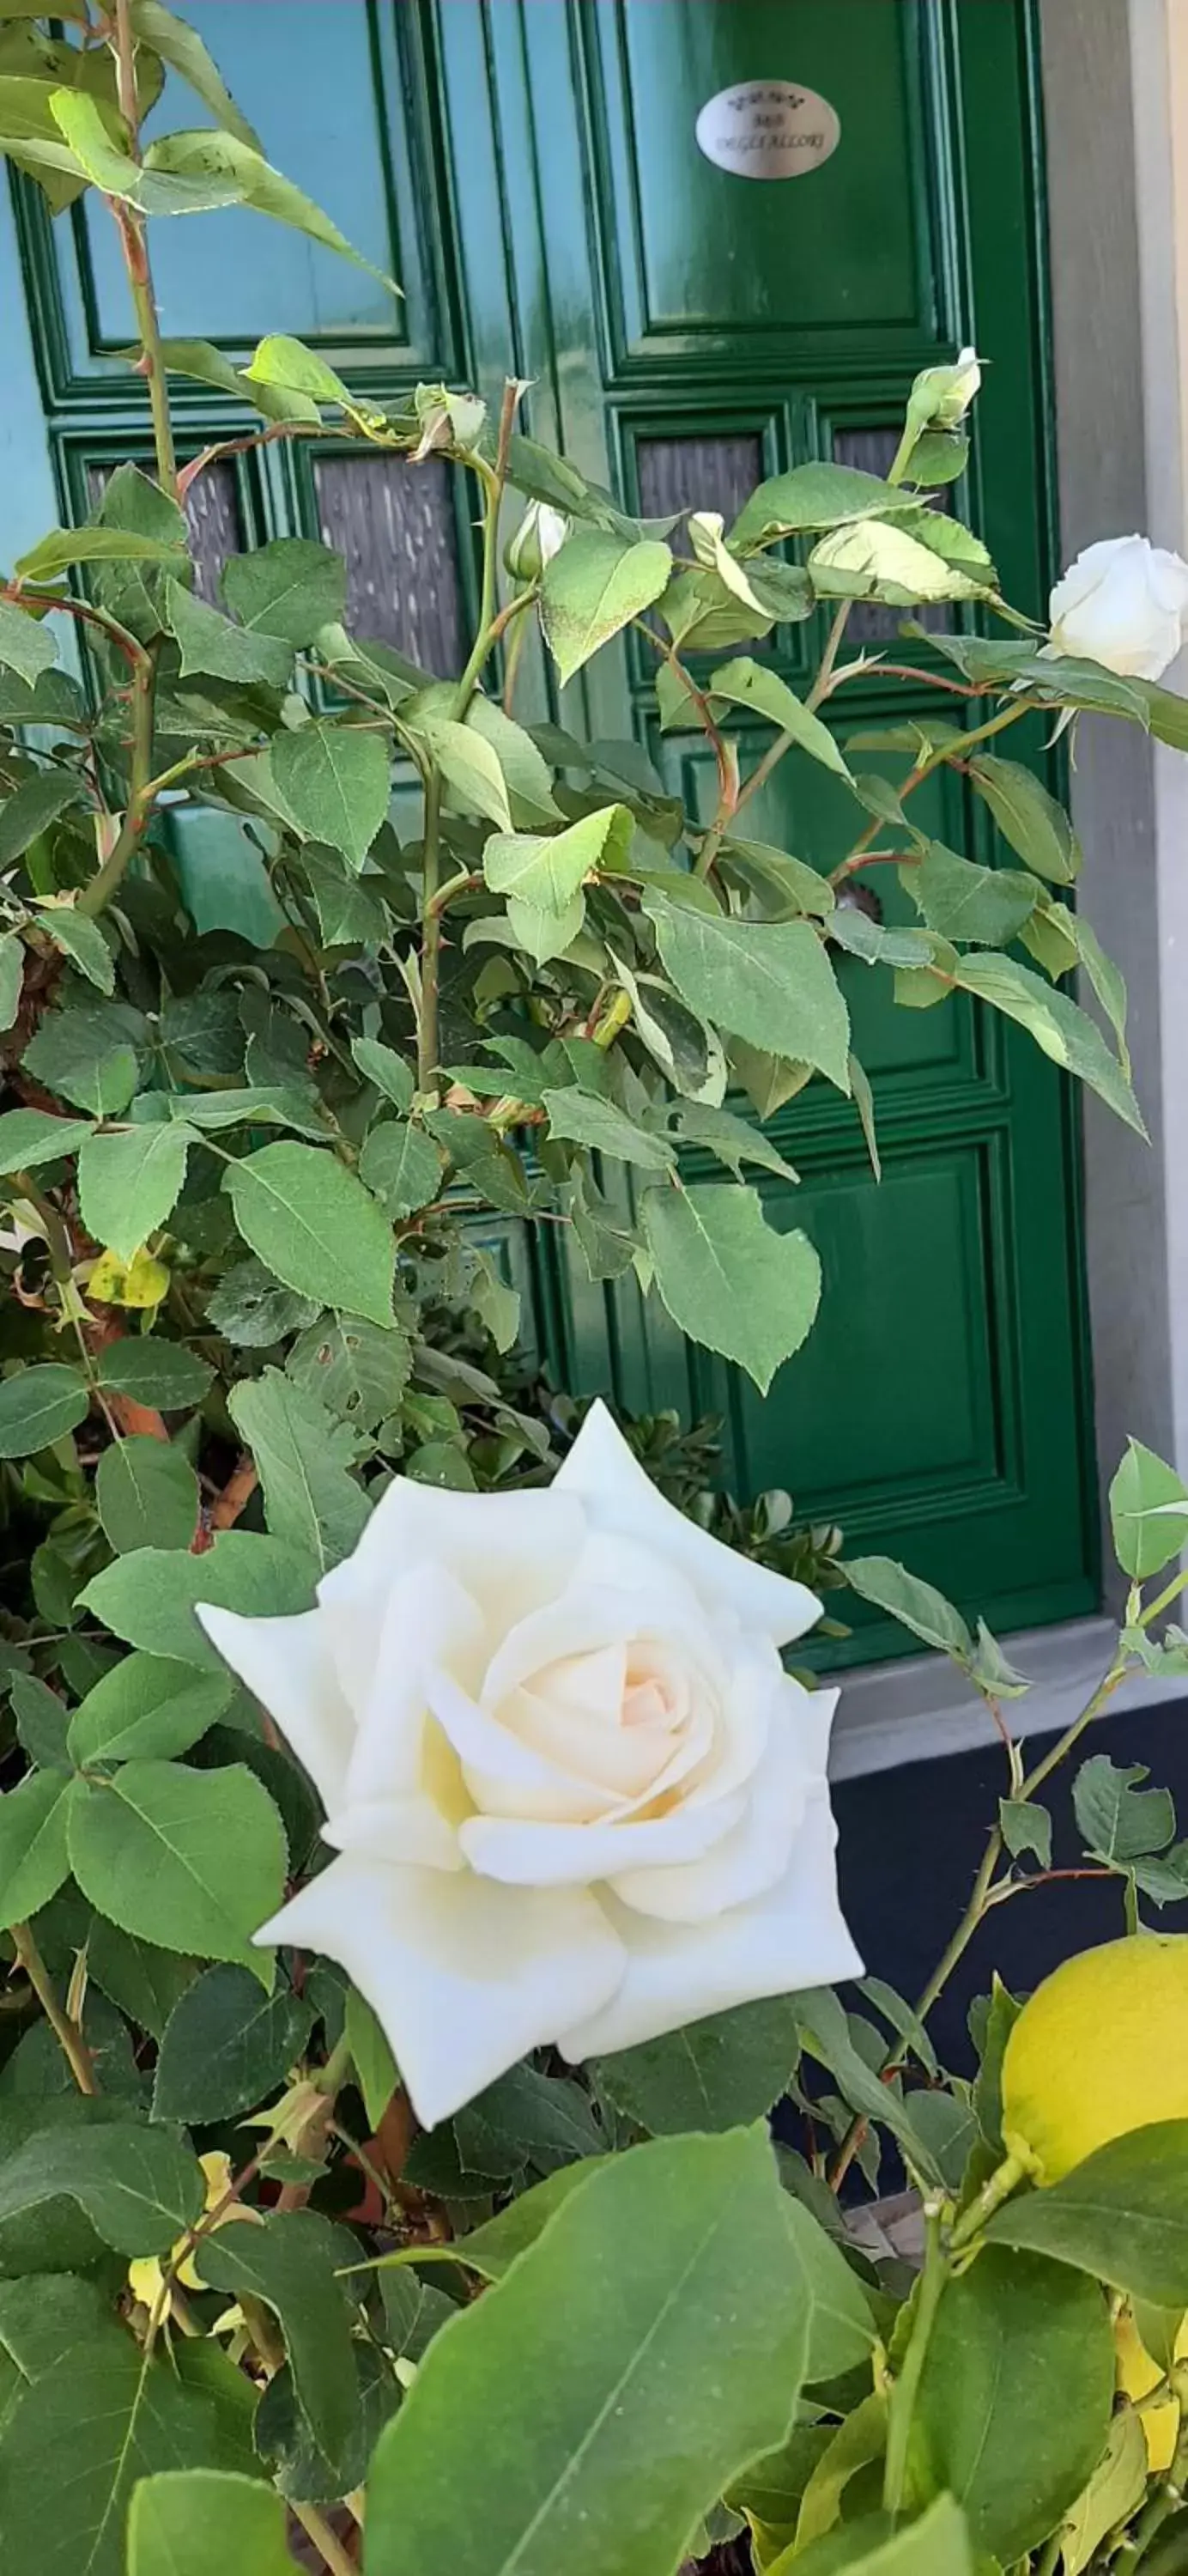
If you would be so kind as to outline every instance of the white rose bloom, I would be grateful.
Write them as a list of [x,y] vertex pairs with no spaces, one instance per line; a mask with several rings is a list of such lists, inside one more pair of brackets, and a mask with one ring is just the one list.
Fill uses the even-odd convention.
[[1153,547],[1146,537],[1135,534],[1098,541],[1083,551],[1051,592],[1049,607],[1050,637],[1045,652],[1096,661],[1119,675],[1158,679],[1180,651],[1188,619],[1188,564],[1176,553]]
[[381,2020],[422,2123],[445,2119],[535,2046],[555,2042],[571,2061],[627,2047],[733,2005],[862,1973],[838,1904],[825,1755],[837,1691],[808,1692],[784,1674],[777,1649],[812,1625],[821,1607],[810,1591],[712,1540],[657,1494],[599,1403],[549,1491],[479,1497],[397,1479],[383,1496],[354,1554],[322,1580],[312,1612],[263,1620],[205,1606],[197,1615],[228,1663],[274,1717],[320,1792],[337,1858],[262,1928],[256,1939],[325,1952],[342,1964]]

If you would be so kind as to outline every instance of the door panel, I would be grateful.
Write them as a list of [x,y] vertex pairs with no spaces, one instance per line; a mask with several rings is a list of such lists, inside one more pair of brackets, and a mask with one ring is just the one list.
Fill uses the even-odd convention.
[[[1031,0],[525,0],[190,0],[183,0],[276,159],[405,290],[398,304],[373,280],[255,217],[231,214],[155,227],[167,330],[216,338],[236,355],[265,328],[298,332],[381,402],[439,375],[497,396],[505,372],[527,377],[526,424],[648,516],[708,505],[731,517],[756,478],[813,456],[885,468],[914,372],[972,339],[989,360],[968,491],[956,495],[991,543],[1009,597],[1035,608],[1049,579],[1050,482]],[[839,1517],[862,1548],[890,1550],[1001,1626],[1074,1614],[1096,1600],[1074,1108],[1067,1086],[1021,1035],[959,1000],[922,1013],[893,1008],[887,973],[840,960],[859,1053],[873,1079],[884,1177],[874,1180],[853,1105],[816,1081],[773,1122],[800,1186],[764,1182],[772,1223],[805,1226],[821,1250],[827,1296],[810,1342],[778,1375],[768,1400],[684,1341],[633,1281],[594,1286],[553,1226],[538,1240],[497,1225],[491,1248],[530,1288],[537,1346],[565,1382],[630,1404],[723,1414],[728,1481],[743,1495],[779,1483],[813,1516]],[[463,663],[477,594],[472,511],[451,470],[308,441],[231,462],[197,484],[192,512],[207,591],[228,551],[255,538],[299,529],[343,548],[359,628],[448,671]],[[25,541],[39,471],[27,425],[45,409],[47,459],[76,506],[120,455],[149,452],[142,388],[115,359],[129,328],[102,212],[50,225],[36,191],[17,182],[14,198],[40,390],[18,356],[0,425],[24,422],[18,533]],[[703,738],[659,735],[648,650],[635,634],[557,697],[537,644],[524,653],[516,712],[646,744],[659,773],[705,814],[714,788]],[[705,160],[693,137],[698,109],[735,81],[803,81],[838,109],[842,139],[821,168],[787,183],[743,180]],[[853,839],[853,808],[827,773],[794,754],[753,804],[750,831],[828,867]],[[204,924],[271,898],[246,843],[193,844],[183,865]],[[947,772],[919,798],[930,830],[983,861],[997,854],[987,814]],[[846,733],[931,706],[928,691],[896,690],[873,671],[838,704]],[[195,386],[180,395],[182,453],[243,426],[234,405]],[[796,687],[814,668],[822,637],[812,623],[779,631],[761,652]],[[913,917],[894,868],[865,874],[889,921]],[[872,649],[894,640],[896,614],[864,609],[850,631]],[[873,1617],[842,1658],[903,1646]],[[197,121],[180,91],[162,102],[157,122]]]

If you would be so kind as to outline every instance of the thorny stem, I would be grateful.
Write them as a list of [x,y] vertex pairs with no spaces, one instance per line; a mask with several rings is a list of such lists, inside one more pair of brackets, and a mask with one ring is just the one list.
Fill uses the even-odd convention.
[[439,880],[441,779],[438,770],[432,769],[425,783],[422,884],[421,996],[417,1030],[419,1089],[430,1092],[435,1086],[438,1050],[438,1010],[441,934],[441,911],[436,901]]
[[28,1923],[17,1923],[12,1928],[12,1937],[17,1957],[39,2001],[70,2068],[74,2081],[83,2095],[96,2096],[99,2090],[89,2050],[80,2029],[62,2012],[51,1980]]
[[154,810],[152,768],[154,729],[155,660],[148,654],[137,664],[132,681],[132,732],[128,805],[112,849],[92,880],[79,894],[76,910],[92,919],[102,912],[118,889],[129,866],[141,845]]
[[[940,767],[984,740],[989,739],[1037,708],[1037,700],[1026,698],[1015,702],[984,723],[952,741],[938,746],[912,773],[899,790],[901,803]],[[881,819],[877,818],[871,822],[848,855],[832,873],[828,882],[835,884],[845,879],[862,861],[884,826]]]
[[[148,387],[159,483],[172,499],[177,494],[177,466],[169,406],[167,380],[143,214],[125,201],[109,200],[120,234],[142,351],[139,367]],[[135,67],[135,42],[130,13],[130,0],[114,0],[110,42],[116,65],[119,106],[128,131],[130,157],[140,161],[139,114]]]

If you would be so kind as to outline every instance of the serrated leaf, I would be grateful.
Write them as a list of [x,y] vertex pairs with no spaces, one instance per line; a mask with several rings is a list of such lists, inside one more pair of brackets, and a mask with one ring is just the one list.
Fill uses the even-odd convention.
[[266,1520],[271,1534],[311,1557],[322,1574],[354,1549],[371,1514],[367,1496],[348,1471],[356,1456],[356,1435],[346,1423],[334,1420],[320,1402],[277,1369],[268,1369],[259,1379],[242,1381],[230,1394],[229,1411],[254,1459],[264,1492]]
[[1150,1777],[1146,1765],[1116,1765],[1107,1754],[1094,1755],[1080,1767],[1073,1784],[1073,1803],[1077,1826],[1089,1850],[1115,1868],[1163,1850],[1172,1840],[1176,1829],[1175,1805],[1170,1792],[1164,1788],[1144,1789],[1139,1785]]
[[403,1119],[390,1119],[372,1128],[364,1144],[359,1165],[360,1177],[393,1220],[400,1221],[435,1200],[440,1192],[444,1167],[438,1148],[423,1128]]
[[40,1110],[18,1109],[0,1115],[0,1173],[7,1174],[36,1168],[41,1164],[75,1153],[92,1131],[90,1122],[59,1118]]
[[154,2081],[153,2118],[192,2124],[233,2118],[266,2100],[282,2086],[312,2027],[313,2008],[280,1983],[270,1995],[262,1995],[256,1976],[235,1964],[210,1967],[189,1986],[172,2011],[160,2046]]
[[80,1147],[78,1173],[81,1211],[84,1225],[97,1243],[113,1250],[126,1263],[166,1221],[184,1187],[189,1146],[194,1140],[194,1131],[183,1119],[89,1135]]
[[187,1409],[201,1403],[215,1375],[209,1363],[183,1346],[158,1335],[125,1338],[107,1345],[99,1355],[97,1366],[100,1383],[148,1407],[165,1412]]
[[602,531],[584,530],[568,538],[543,569],[541,614],[546,636],[564,685],[589,659],[598,648],[662,595],[672,574],[672,559],[668,548],[654,539],[630,543]]
[[88,1383],[79,1369],[62,1363],[50,1362],[20,1369],[0,1382],[0,1458],[24,1457],[51,1446],[83,1422],[91,1404]]
[[576,1144],[650,1171],[670,1169],[676,1162],[675,1150],[665,1137],[641,1129],[612,1102],[569,1085],[564,1090],[546,1090],[543,1095],[551,1137]]
[[1026,1027],[1042,1050],[1051,1060],[1089,1085],[1127,1125],[1145,1137],[1145,1125],[1128,1078],[1110,1052],[1096,1024],[1065,995],[1009,957],[960,957],[952,979],[960,988],[974,994]]
[[967,771],[988,806],[1001,833],[1029,869],[1049,881],[1062,885],[1073,883],[1081,870],[1082,854],[1068,814],[1030,770],[1019,764],[981,753],[970,761]]
[[206,2236],[195,2256],[204,2283],[241,2299],[245,2294],[264,2300],[276,2313],[285,2341],[297,2396],[313,2438],[332,2458],[348,2440],[358,2403],[358,2379],[348,2311],[338,2273],[350,2257],[351,2238],[313,2210],[270,2211],[259,2226],[229,2227]]
[[656,1287],[671,1317],[689,1337],[742,1366],[765,1394],[778,1367],[804,1342],[820,1299],[821,1273],[817,1252],[803,1233],[780,1234],[766,1224],[758,1194],[750,1188],[718,1183],[684,1189],[657,1189],[646,1194],[641,1211],[645,1241],[655,1267]]
[[704,1103],[684,1102],[675,1105],[672,1112],[672,1131],[681,1145],[710,1151],[740,1180],[743,1164],[750,1163],[766,1169],[794,1184],[799,1176],[777,1150],[773,1143],[748,1121],[727,1110]]
[[742,551],[790,534],[837,527],[873,515],[912,514],[918,507],[916,496],[859,469],[822,461],[812,461],[761,482],[750,496],[728,534],[731,546]]
[[754,1045],[815,1066],[844,1092],[849,1090],[849,1015],[820,936],[806,920],[754,925],[677,906],[650,888],[644,898],[665,966],[685,1001],[696,1014]]
[[396,1252],[390,1228],[379,1204],[357,1178],[332,1155],[313,1147],[285,1142],[267,1146],[226,1170],[223,1185],[230,1195],[240,1235],[273,1274],[296,1293],[394,1329],[392,1300]]
[[512,894],[507,897],[507,921],[516,945],[523,949],[539,967],[565,955],[582,930],[585,919],[585,899],[580,892],[563,912],[540,907]]
[[195,1603],[207,1602],[253,1616],[285,1615],[309,1608],[314,1565],[277,1540],[258,1533],[234,1529],[220,1534],[209,1550],[197,1558],[181,1551],[145,1549],[116,1561],[90,1580],[78,1599],[127,1644],[190,1665],[221,1672],[221,1662],[193,1616]]
[[304,538],[276,539],[250,553],[229,556],[221,575],[222,596],[232,613],[246,631],[279,638],[294,647],[311,645],[322,625],[340,620],[346,603],[346,570],[341,558],[320,542]]
[[152,535],[112,525],[97,524],[78,528],[53,530],[15,564],[15,571],[25,581],[44,585],[79,563],[104,564],[123,562],[144,562],[162,564],[178,569],[184,561],[184,552],[180,545]]
[[400,2079],[391,2048],[372,2008],[352,1985],[347,1992],[345,2033],[371,2132],[377,2131]]
[[828,769],[848,780],[849,767],[831,732],[772,669],[743,656],[714,670],[708,686],[713,694],[766,719]]
[[229,1673],[194,1674],[171,1659],[134,1651],[100,1677],[71,1716],[68,1738],[70,1755],[80,1768],[138,1757],[170,1758],[185,1752],[220,1718],[230,1703],[234,1686]]
[[0,2174],[0,2224],[59,2197],[75,2200],[104,2242],[118,2252],[131,2255],[163,2254],[194,2222],[203,2207],[203,2177],[194,2153],[168,2132],[125,2120],[58,2130],[46,2128],[5,2159]]
[[40,674],[53,666],[56,660],[56,648],[52,632],[33,614],[6,600],[0,600],[0,666],[14,671],[32,687]]
[[670,2135],[688,2131],[722,2131],[764,2116],[788,2088],[800,2055],[800,2032],[788,1997],[747,2004],[700,2019],[663,2037],[595,2060],[590,2070],[597,2090],[652,2135]]
[[968,861],[936,842],[930,842],[922,860],[903,873],[911,894],[929,928],[947,940],[980,942],[992,947],[1007,946],[1034,911],[1039,889],[1025,876],[1009,870],[988,869]]
[[[633,2576],[668,2576],[698,2519],[743,2461],[783,2438],[803,2365],[807,2333],[799,2273],[766,2140],[757,2131],[665,2141],[584,2169],[528,2252],[429,2350],[400,2412],[379,2439],[369,2484],[368,2548],[389,2576],[439,2576],[463,2566],[471,2576],[603,2576],[620,2555],[629,2517]],[[529,2321],[565,2302],[566,2337],[544,2347]]]
[[808,558],[808,571],[816,592],[823,597],[874,599],[901,606],[984,597],[992,579],[988,570],[978,565],[972,573],[946,561],[938,552],[902,528],[870,518],[821,538]]
[[6,1928],[39,1912],[56,1892],[70,1871],[67,1850],[67,1802],[72,1793],[72,1782],[58,1771],[35,1770],[0,1798],[0,1923]]
[[141,1434],[113,1441],[99,1461],[94,1492],[100,1521],[110,1545],[120,1556],[142,1548],[189,1548],[197,1532],[200,1500],[197,1477],[183,1451],[174,1444]]
[[6,870],[14,865],[36,839],[69,807],[82,801],[86,792],[82,780],[72,772],[55,769],[28,778],[0,803],[0,867]]
[[145,157],[148,173],[175,176],[204,188],[224,188],[249,207],[303,233],[376,276],[391,293],[401,291],[354,248],[324,211],[245,143],[231,133],[195,130],[169,134],[152,142]]
[[423,714],[418,707],[402,709],[402,720],[423,735],[430,756],[450,792],[452,802],[495,823],[503,832],[511,830],[512,818],[506,783],[494,745],[474,728],[440,712],[435,706]]
[[311,839],[341,851],[350,866],[358,872],[387,814],[390,795],[389,751],[380,737],[353,724],[316,720],[295,730],[275,735],[270,752],[273,776],[286,805],[300,830]]
[[52,1091],[97,1116],[118,1116],[126,1109],[137,1086],[138,1065],[128,1014],[115,1005],[108,1008],[73,1006],[45,1013],[21,1059],[26,1070]]
[[281,637],[261,631],[255,633],[236,625],[175,580],[167,580],[164,590],[166,623],[181,649],[180,671],[183,678],[199,672],[242,685],[257,683],[284,689],[292,672],[293,647]]
[[601,808],[553,835],[495,833],[487,841],[482,855],[485,878],[492,891],[514,897],[540,911],[565,915],[587,876],[601,865],[613,865],[629,848],[634,826],[630,812],[620,804]]
[[7,1030],[14,1025],[20,1008],[26,960],[26,951],[20,938],[14,933],[0,934],[0,1029]]
[[[67,2350],[26,2394],[12,2424],[0,2440],[0,2523],[13,2569],[37,2567],[38,2576],[125,2576],[123,2525],[128,2496],[138,2479],[158,2469],[217,2462],[220,2441],[214,2412],[202,2398],[182,2384],[166,2360],[147,2362],[130,2337],[114,2327]],[[69,2457],[69,2477],[63,2478],[63,2457]]]
[[1133,1581],[1143,1582],[1179,1556],[1188,1539],[1188,1488],[1170,1466],[1139,1442],[1131,1439],[1108,1492],[1114,1547],[1121,1568]]
[[75,159],[93,185],[109,198],[129,204],[148,216],[177,216],[223,208],[241,201],[242,189],[228,174],[196,172],[179,175],[148,167],[116,144],[97,102],[84,92],[62,88],[51,94],[51,112]]
[[883,1557],[869,1557],[844,1561],[841,1570],[854,1591],[883,1610],[927,1644],[950,1655],[964,1665],[974,1654],[974,1642],[963,1616],[935,1588],[894,1561]]
[[236,106],[199,33],[157,0],[131,0],[130,13],[132,26],[138,40],[181,76],[212,113],[216,126],[226,130],[257,153],[260,149],[259,138]]
[[1051,1866],[1052,1850],[1052,1819],[1049,1811],[1029,1800],[1002,1799],[999,1803],[999,1826],[1006,1849],[1015,1858],[1032,1853],[1045,1871]]
[[240,1961],[270,1990],[275,1963],[251,1946],[251,1935],[282,1901],[286,1862],[285,1839],[278,1811],[254,1774],[239,1764],[204,1773],[172,1762],[140,1759],[125,1763],[104,1787],[93,1786],[73,1801],[69,1824],[70,1864],[83,1892],[98,1911],[137,1937],[167,1948],[208,1958]]
[[92,985],[107,996],[114,992],[115,959],[101,928],[69,903],[44,901],[36,906],[35,917],[39,927]]
[[327,1320],[308,1329],[290,1351],[285,1367],[296,1385],[312,1396],[332,1415],[365,1433],[397,1410],[411,1371],[411,1351],[402,1333],[383,1330],[358,1318],[346,1316]]
[[62,1699],[32,1673],[15,1670],[8,1677],[8,1691],[19,1740],[33,1763],[43,1770],[69,1773],[73,1767],[66,1745],[69,1713]]
[[361,1074],[404,1113],[410,1111],[415,1093],[415,1077],[412,1067],[393,1049],[380,1041],[358,1036],[351,1041],[352,1056]]

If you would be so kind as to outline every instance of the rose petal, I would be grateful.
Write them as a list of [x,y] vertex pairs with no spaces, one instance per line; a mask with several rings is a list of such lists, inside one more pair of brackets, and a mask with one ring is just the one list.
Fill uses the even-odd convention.
[[744,1797],[739,1793],[714,1805],[678,1806],[667,1815],[643,1821],[592,1823],[519,1822],[483,1816],[473,1817],[461,1826],[458,1840],[466,1857],[478,1872],[506,1884],[523,1886],[589,1885],[602,1879],[617,1882],[617,1874],[636,1865],[647,1878],[681,1875],[678,1864],[697,1862],[735,1828],[744,1811]]
[[617,1991],[601,2009],[569,2027],[556,2043],[571,2062],[637,2045],[697,2019],[763,1997],[800,1991],[863,1974],[862,1964],[839,1909],[834,1858],[836,1831],[824,1788],[811,1796],[786,1877],[765,1895],[703,1925],[675,1926],[635,1913],[604,1892],[600,1901],[629,1954],[626,1973]]
[[218,1652],[275,1721],[317,1789],[325,1809],[330,1813],[343,1802],[348,1766],[355,1737],[355,1721],[340,1688],[319,1611],[276,1618],[247,1617],[217,1606],[198,1604],[195,1615]]
[[456,1828],[427,1796],[398,1799],[371,1798],[367,1802],[340,1807],[323,1827],[323,1839],[337,1850],[362,1854],[388,1865],[408,1865],[456,1871],[466,1867]]
[[580,1551],[585,1533],[585,1515],[578,1498],[558,1498],[554,1490],[503,1495],[469,1495],[396,1477],[381,1498],[353,1554],[321,1580],[318,1599],[349,1613],[376,1590],[385,1598],[394,1581],[421,1565],[434,1564],[457,1574],[478,1603],[495,1637],[562,1588]]
[[[424,1776],[426,1726],[430,1723],[428,1674],[440,1661],[461,1675],[481,1673],[486,1624],[469,1590],[448,1569],[430,1563],[396,1580],[390,1591],[367,1695],[360,1708],[358,1731],[348,1773],[347,1792],[350,1802],[411,1797],[430,1785]],[[469,1802],[462,1796],[459,1812],[467,1812]],[[458,1809],[457,1793],[446,1803]]]
[[508,1890],[468,1872],[455,1876],[432,1870],[390,1867],[349,1854],[337,1859],[260,1930],[255,1940],[322,1951],[343,1966],[382,2024],[419,2120],[429,2128],[449,2117],[532,2048],[552,2041],[562,2023],[596,2014],[618,1984],[624,1960],[623,1946],[599,1905],[586,1892]]
[[[798,1731],[795,1699],[811,1706],[810,1695],[786,1680],[784,1698],[775,1715],[761,1762],[753,1777],[743,1813],[728,1837],[718,1840],[706,1855],[680,1867],[646,1866],[636,1869],[630,1859],[609,1878],[614,1893],[623,1903],[644,1914],[675,1923],[700,1924],[750,1901],[783,1879],[789,1866],[810,1797],[824,1789],[823,1767],[811,1758],[821,1737],[820,1715],[810,1738]],[[825,1733],[839,1694],[835,1691],[813,1695],[826,1702]]]
[[807,1588],[743,1557],[703,1532],[658,1493],[626,1444],[601,1400],[592,1407],[552,1486],[552,1497],[577,1496],[585,1502],[591,1526],[645,1546],[668,1558],[691,1582],[703,1600],[731,1607],[746,1628],[761,1630],[779,1646],[802,1634],[821,1616],[821,1604]]

